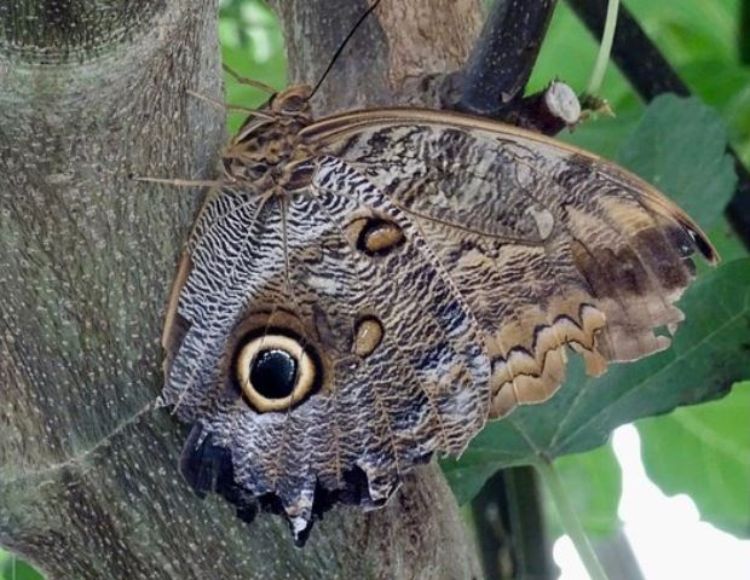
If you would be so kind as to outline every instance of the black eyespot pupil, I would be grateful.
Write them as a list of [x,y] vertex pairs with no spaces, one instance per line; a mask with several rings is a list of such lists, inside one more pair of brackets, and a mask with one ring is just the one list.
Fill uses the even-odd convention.
[[259,352],[253,361],[250,376],[250,380],[254,389],[261,395],[270,399],[275,399],[287,397],[294,391],[297,371],[297,363],[294,357],[284,350],[278,349],[267,349]]

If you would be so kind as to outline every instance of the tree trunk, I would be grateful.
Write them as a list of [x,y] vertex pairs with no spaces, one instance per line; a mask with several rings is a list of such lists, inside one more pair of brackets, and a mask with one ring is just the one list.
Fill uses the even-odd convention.
[[[456,503],[435,465],[417,471],[385,509],[365,515],[354,509],[338,508],[316,527],[304,550],[294,548],[284,523],[272,516],[260,517],[250,527],[236,519],[230,506],[218,497],[197,500],[176,469],[186,430],[166,411],[152,408],[162,383],[159,336],[170,280],[201,193],[134,182],[129,175],[205,178],[214,175],[223,137],[223,112],[186,94],[188,89],[221,101],[216,2],[185,1],[11,0],[0,7],[0,437],[0,541],[54,578],[269,578],[290,577],[466,578],[480,576],[477,558],[459,518]],[[406,80],[459,67],[480,25],[479,0],[419,0],[408,4],[386,3],[359,30],[315,100],[318,113],[355,105],[392,102]],[[364,0],[277,0],[286,29],[294,80],[313,82],[366,5]]]

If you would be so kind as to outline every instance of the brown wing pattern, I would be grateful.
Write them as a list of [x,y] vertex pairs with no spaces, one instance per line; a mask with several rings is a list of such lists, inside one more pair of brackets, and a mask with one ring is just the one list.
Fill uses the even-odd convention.
[[711,261],[717,259],[708,241],[688,216],[649,185],[611,163],[537,135],[464,116],[413,111],[387,110],[364,113],[355,119],[344,115],[319,122],[303,132],[309,140],[319,143],[363,173],[412,219],[470,305],[484,332],[492,366],[493,417],[502,417],[519,404],[544,401],[556,391],[564,377],[567,345],[583,355],[589,374],[601,374],[609,361],[630,361],[667,348],[671,342],[662,329],[673,333],[683,314],[673,305],[693,277],[695,269],[690,257],[696,249]]
[[[371,508],[382,505],[399,485],[402,473],[427,460],[438,450],[458,455],[486,421],[489,402],[489,363],[478,326],[469,308],[440,267],[440,262],[410,220],[364,177],[335,158],[319,158],[318,170],[311,188],[286,197],[228,188],[211,197],[199,217],[189,249],[191,267],[181,283],[172,325],[181,335],[167,332],[165,343],[178,351],[167,359],[167,379],[162,396],[164,404],[174,405],[180,419],[198,425],[184,452],[183,471],[199,492],[220,491],[249,517],[253,500],[287,515],[296,539],[303,542],[315,515],[337,500]],[[281,335],[314,358],[315,386],[278,411],[251,400],[236,377],[239,354],[257,335],[270,347]]]
[[250,521],[258,506],[285,514],[299,543],[303,542],[317,514],[339,501],[372,508],[383,504],[399,485],[402,474],[437,451],[459,454],[488,418],[505,416],[518,404],[540,402],[551,396],[563,380],[568,346],[582,355],[591,374],[603,373],[609,361],[633,360],[669,346],[663,329],[673,332],[683,315],[673,304],[693,277],[692,254],[697,250],[713,262],[713,248],[689,218],[650,186],[606,161],[533,134],[466,116],[410,110],[375,110],[330,117],[299,131],[298,113],[271,115],[246,128],[232,143],[229,185],[213,192],[200,213],[176,280],[164,335],[166,380],[161,400],[194,427],[183,451],[181,470],[199,494],[216,490],[237,506],[239,516]]

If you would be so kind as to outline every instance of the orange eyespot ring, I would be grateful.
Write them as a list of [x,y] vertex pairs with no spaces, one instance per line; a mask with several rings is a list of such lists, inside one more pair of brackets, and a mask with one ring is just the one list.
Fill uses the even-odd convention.
[[269,333],[249,339],[240,350],[235,363],[236,378],[243,393],[251,405],[259,412],[282,411],[288,409],[305,398],[319,382],[319,368],[314,359],[298,339],[279,333]]

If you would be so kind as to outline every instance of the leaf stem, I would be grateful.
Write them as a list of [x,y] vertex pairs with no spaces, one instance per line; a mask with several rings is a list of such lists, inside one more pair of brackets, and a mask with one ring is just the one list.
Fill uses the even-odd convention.
[[592,580],[609,580],[595,552],[571,503],[558,472],[550,460],[543,456],[537,456],[534,465],[545,482],[551,494],[562,524],[566,532],[570,537],[588,573]]
[[586,93],[589,95],[596,95],[599,91],[601,87],[608,63],[613,43],[619,7],[619,0],[609,0],[607,8],[607,12],[605,24],[600,47],[594,67],[591,75]]

